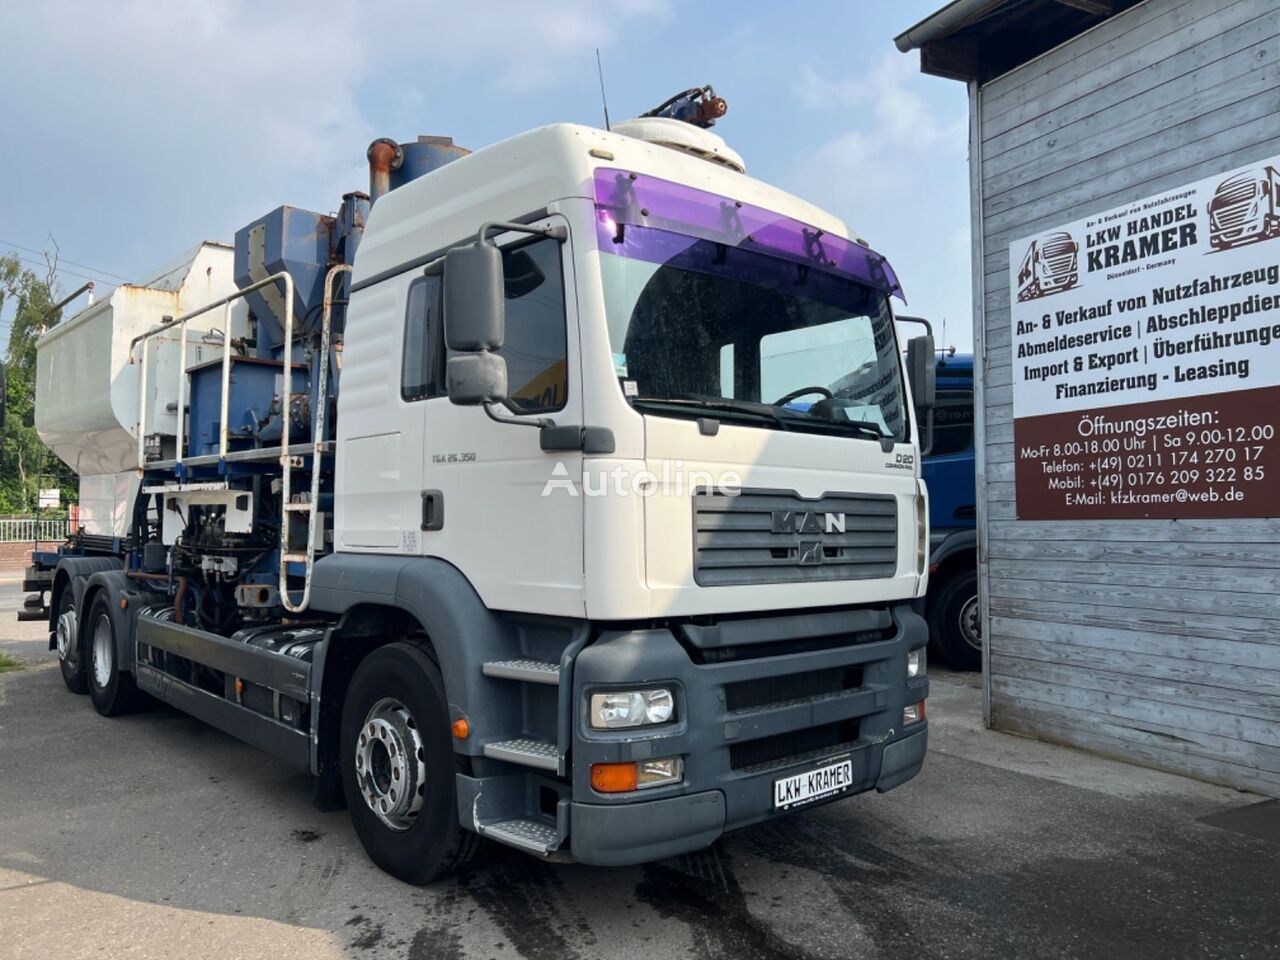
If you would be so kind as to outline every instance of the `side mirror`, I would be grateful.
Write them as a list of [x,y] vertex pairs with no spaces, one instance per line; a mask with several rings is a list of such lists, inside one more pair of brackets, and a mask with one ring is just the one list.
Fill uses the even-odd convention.
[[911,388],[919,432],[920,450],[922,457],[932,450],[933,432],[933,409],[936,403],[936,355],[933,335],[928,334],[908,340],[907,361],[907,374]]
[[913,397],[914,406],[919,411],[931,410],[936,404],[936,356],[934,338],[930,335],[924,335],[908,340],[907,361],[907,373]]
[[458,354],[448,359],[446,366],[446,383],[447,393],[452,404],[473,406],[504,401],[508,397],[507,367],[504,359],[496,354],[488,351]]
[[452,403],[460,405],[478,405],[507,399],[507,373],[505,360],[493,352],[501,347],[504,339],[505,309],[503,264],[501,251],[489,243],[477,243],[449,250],[444,257],[444,328],[446,345],[451,354],[446,366],[447,391]]

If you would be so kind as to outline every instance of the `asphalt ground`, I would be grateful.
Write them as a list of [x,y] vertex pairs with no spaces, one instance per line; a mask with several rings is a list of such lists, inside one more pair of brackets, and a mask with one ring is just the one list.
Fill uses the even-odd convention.
[[98,717],[86,698],[66,693],[41,625],[13,622],[20,599],[14,582],[0,583],[0,650],[23,661],[23,669],[0,675],[0,958],[153,957],[314,958],[713,958],[1268,957],[1280,955],[1280,830],[1280,806],[1274,801],[981,728],[979,678],[933,670],[930,753],[921,776],[891,793],[862,795],[729,836],[704,852],[642,866],[611,869],[541,863],[514,851],[491,847],[462,875],[425,889],[404,886],[368,863],[343,812],[319,813],[311,806],[309,778],[167,707],[112,721]]

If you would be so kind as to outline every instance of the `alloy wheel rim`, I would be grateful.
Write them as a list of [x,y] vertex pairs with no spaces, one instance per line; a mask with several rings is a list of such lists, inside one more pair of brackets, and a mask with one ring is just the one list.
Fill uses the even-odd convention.
[[98,620],[94,628],[92,650],[92,668],[95,681],[99,689],[105,689],[110,680],[114,655],[114,646],[110,622],[108,616],[104,614]]
[[65,662],[69,659],[72,647],[72,640],[76,632],[76,617],[74,607],[63,612],[58,619],[56,626],[56,646],[59,659]]
[[416,820],[424,802],[426,777],[425,752],[418,725],[407,707],[394,698],[383,698],[372,706],[358,734],[354,760],[356,777],[365,803],[384,825],[395,831],[407,831]]
[[977,595],[969,598],[962,607],[958,616],[960,634],[968,645],[977,650],[982,650],[981,618]]

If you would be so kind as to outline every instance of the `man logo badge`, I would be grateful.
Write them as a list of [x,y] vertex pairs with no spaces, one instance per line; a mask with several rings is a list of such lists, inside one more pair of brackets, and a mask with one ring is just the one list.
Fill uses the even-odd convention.
[[[792,535],[797,534],[806,535],[841,534],[846,532],[846,515],[841,512],[818,512],[781,510],[772,512],[771,523],[772,532],[776,534]],[[804,540],[799,543],[796,555],[796,563],[801,566],[822,565],[825,555],[822,539]]]
[[772,511],[772,532],[778,534],[824,534],[846,533],[846,515],[842,512],[815,512],[784,510]]
[[823,547],[821,541],[809,541],[803,542],[799,545],[797,561],[799,565],[820,565],[823,561]]

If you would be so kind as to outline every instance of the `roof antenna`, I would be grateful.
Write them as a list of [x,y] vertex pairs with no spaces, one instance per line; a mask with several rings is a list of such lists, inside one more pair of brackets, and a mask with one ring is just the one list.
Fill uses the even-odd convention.
[[596,52],[598,71],[604,116],[605,126],[607,131],[611,131],[611,127],[609,118],[601,58],[599,48],[596,48]]

